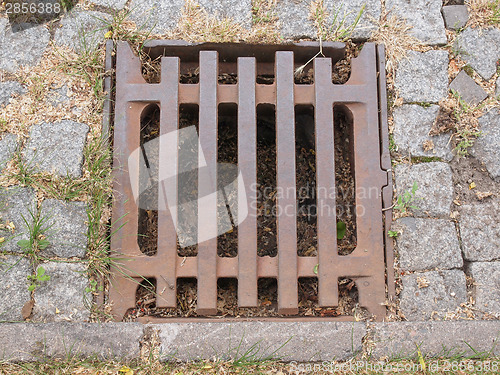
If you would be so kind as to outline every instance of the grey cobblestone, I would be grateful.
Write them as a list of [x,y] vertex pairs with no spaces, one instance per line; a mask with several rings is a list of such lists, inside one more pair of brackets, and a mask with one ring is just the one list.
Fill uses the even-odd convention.
[[240,0],[236,1],[230,0],[198,0],[199,4],[209,12],[209,13],[224,17],[228,17],[232,19],[236,22],[241,24],[248,28],[250,28],[252,24],[252,0]]
[[83,161],[83,151],[89,129],[87,125],[68,120],[63,120],[56,123],[44,123],[37,125],[33,125],[30,130],[30,138],[26,147],[23,152],[26,160],[31,166],[37,170],[55,174],[62,177],[80,177],[82,172],[81,169]]
[[86,255],[86,248],[88,240],[87,234],[88,228],[86,221],[87,220],[86,203],[82,202],[65,202],[54,199],[47,199],[42,202],[41,211],[41,217],[46,218],[46,225],[48,228],[46,235],[50,245],[41,252],[44,256],[55,256],[65,258],[77,257],[82,258]]
[[408,52],[408,57],[400,62],[396,71],[395,80],[395,87],[405,102],[416,103],[414,102],[436,103],[447,96],[448,88],[448,52],[439,50],[432,50],[427,52],[418,52],[412,51]]
[[476,139],[474,145],[471,149],[471,154],[475,156],[484,163],[489,173],[494,179],[499,180],[500,178],[500,149],[498,146],[500,143],[500,114],[499,110],[494,108],[479,118],[480,131],[482,132],[482,135]]
[[500,97],[500,77],[498,78],[497,78],[496,82],[496,86],[495,95],[496,97]]
[[96,49],[99,44],[104,40],[104,36],[108,27],[105,21],[110,19],[109,15],[105,13],[93,11],[84,11],[75,9],[64,16],[61,22],[61,27],[57,29],[54,36],[54,40],[56,44],[63,45],[72,48],[76,51],[83,52]]
[[36,27],[32,27],[22,31],[14,32],[8,27],[5,31],[0,33],[0,68],[10,72],[15,72],[22,66],[31,66],[37,64],[45,51],[50,39],[50,35],[45,26],[40,26]]
[[25,240],[29,239],[29,228],[26,223],[31,227],[33,223],[33,216],[36,215],[36,197],[33,189],[25,187],[12,187],[10,188],[0,188],[0,214],[1,222],[7,227],[0,230],[0,237],[4,237],[4,241],[0,246],[0,251],[6,251],[20,253],[24,251],[17,243],[20,240]]
[[449,88],[455,90],[461,97],[465,102],[473,104],[477,104],[483,100],[488,96],[484,89],[480,86],[470,77],[464,71],[460,71],[456,78],[450,84]]
[[481,311],[497,316],[500,316],[500,262],[477,262],[469,264],[468,272],[474,281],[474,287],[475,307]]
[[417,182],[418,188],[415,195],[414,205],[418,207],[418,210],[412,210],[415,216],[420,217],[425,217],[429,216],[434,217],[448,218],[450,213],[450,209],[453,198],[453,194],[452,171],[448,164],[441,162],[428,162],[411,165],[401,164],[396,166],[395,171],[395,177],[397,192],[397,196],[411,189],[414,182]]
[[87,277],[84,273],[86,269],[83,264],[77,263],[47,262],[40,265],[39,267],[44,267],[46,275],[50,276],[50,280],[42,282],[41,285],[36,288],[34,293],[35,303],[33,310],[33,321],[40,322],[68,321],[79,322],[89,319],[89,311],[87,307],[91,301],[91,295],[84,290],[88,285],[88,281]]
[[443,6],[442,11],[443,16],[445,24],[447,29],[454,30],[458,30],[464,27],[468,20],[469,16],[467,6],[463,5],[446,5],[448,6]]
[[[368,40],[371,34],[377,27],[377,22],[380,17],[381,11],[381,5],[380,1],[374,0],[354,0],[348,3],[338,0],[324,0],[324,5],[328,14],[325,27],[334,30],[338,26],[342,29],[346,29],[353,25],[364,4],[365,8],[358,23],[350,36],[355,40]],[[281,0],[276,9],[280,24],[282,36],[287,39],[314,38],[318,38],[313,22],[310,18],[310,1],[306,0]]]
[[459,224],[461,237],[463,248],[464,258],[469,261],[488,261],[500,259],[500,227],[498,223],[500,223],[500,206],[498,202],[492,201],[493,202],[462,205],[459,209],[460,215]]
[[65,85],[62,86],[58,88],[52,89],[47,93],[47,100],[52,106],[57,107],[60,105],[63,107],[71,105],[70,104],[71,99],[68,95],[70,94],[70,92],[67,86]]
[[390,11],[394,14],[406,20],[407,24],[414,27],[410,30],[410,34],[425,43],[432,45],[443,45],[447,43],[444,23],[441,12],[442,0],[414,0],[410,1],[392,0],[386,0],[386,9]]
[[15,153],[18,148],[18,138],[15,134],[7,133],[3,133],[0,142],[0,171],[4,168],[9,160],[11,160]]
[[397,248],[399,256],[399,268],[406,271],[418,271],[431,270],[436,268],[441,269],[446,269],[459,268],[463,266],[463,261],[456,231],[454,224],[448,220],[438,219],[423,219],[408,217],[404,217],[396,221],[393,225],[392,230],[397,229],[401,232],[397,238]]
[[181,14],[181,10],[184,4],[184,0],[173,0],[169,1],[155,0],[132,0],[129,6],[131,10],[130,19],[134,21],[139,29],[146,31],[150,31],[154,34],[162,34],[174,28],[177,24]]
[[280,24],[280,30],[281,34],[285,39],[316,38],[317,34],[315,27],[313,25],[313,21],[309,19],[309,10],[310,2],[306,0],[299,1],[287,0],[281,0],[276,9],[277,14]]
[[10,255],[0,256],[0,281],[2,286],[0,289],[0,321],[23,321],[21,312],[24,305],[31,300],[31,295],[28,289],[28,285],[27,276],[32,274],[32,269],[29,260],[23,257]]
[[448,312],[453,312],[457,310],[461,304],[466,302],[466,280],[464,272],[460,270],[449,270],[445,271],[434,271],[410,274],[402,276],[402,290],[400,296],[400,310],[406,319],[412,321],[418,321],[438,319],[444,318]]
[[0,105],[4,104],[4,106],[8,104],[10,99],[14,94],[18,94],[19,95],[24,94],[26,90],[25,89],[19,82],[13,81],[7,81],[5,82],[0,82]]
[[[428,135],[438,114],[439,106],[435,105],[426,108],[416,104],[410,104],[399,107],[394,110],[394,122],[393,137],[398,150],[401,154],[407,156],[409,155],[417,157],[437,157],[447,161],[451,160],[453,156],[449,142],[450,135],[448,133],[432,136]],[[432,141],[433,149],[426,150],[423,145]]]
[[496,65],[500,55],[500,30],[495,28],[484,29],[476,28],[467,28],[459,34],[454,47],[465,61],[482,77],[488,81],[493,76],[496,71]]

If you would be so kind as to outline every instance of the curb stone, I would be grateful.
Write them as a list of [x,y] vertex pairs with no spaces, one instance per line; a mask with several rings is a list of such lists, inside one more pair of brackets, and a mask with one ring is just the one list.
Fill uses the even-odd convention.
[[0,344],[0,360],[15,362],[27,361],[31,362],[45,358],[67,358],[71,356],[86,357],[96,357],[102,359],[133,359],[139,357],[139,341],[143,334],[143,326],[138,323],[75,323],[61,322],[57,323],[36,324],[28,323],[8,323],[0,324],[0,337],[4,338]]
[[[0,323],[0,337],[6,338],[0,342],[0,360],[9,362],[34,361],[51,358],[67,358],[73,356],[88,358],[132,360],[139,357],[140,343],[148,327],[160,330],[161,347],[163,351],[163,360],[174,359],[165,355],[165,349],[174,349],[185,358],[174,358],[180,362],[195,359],[181,350],[191,348],[197,352],[198,358],[213,359],[222,354],[225,359],[240,357],[245,353],[245,348],[254,347],[258,350],[257,356],[268,354],[281,347],[276,356],[286,361],[330,361],[349,360],[361,354],[373,360],[415,356],[417,344],[425,358],[443,355],[463,355],[500,354],[500,348],[497,344],[500,337],[500,321],[483,321],[463,320],[459,321],[398,322],[375,323],[351,322],[269,322],[250,321],[242,322],[192,323],[173,323],[144,325],[139,323],[70,323],[66,322],[42,324],[20,323]],[[232,347],[236,348],[241,343],[240,351],[228,351],[227,334],[231,330],[234,339]],[[214,353],[213,347],[227,349],[219,353]],[[284,337],[296,337],[296,342],[283,340]],[[319,347],[322,351],[320,355],[310,356]],[[208,333],[212,336],[195,335]],[[242,332],[248,333],[242,339]],[[226,331],[226,337],[220,334]]]

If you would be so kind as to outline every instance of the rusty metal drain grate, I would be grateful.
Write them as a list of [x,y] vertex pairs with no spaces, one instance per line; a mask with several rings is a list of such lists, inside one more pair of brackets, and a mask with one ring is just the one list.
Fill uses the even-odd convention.
[[[357,57],[351,60],[351,76],[345,84],[332,84],[332,65],[344,56],[344,45],[340,43],[324,43],[323,52],[326,57],[318,57],[312,62],[313,74],[309,82],[301,84],[294,83],[294,71],[318,52],[318,44],[311,42],[280,46],[260,46],[204,44],[193,45],[171,41],[152,41],[144,47],[153,60],[161,55],[161,79],[159,83],[147,83],[143,77],[140,61],[126,42],[118,42],[116,54],[116,92],[114,134],[114,187],[112,252],[118,260],[112,271],[113,276],[109,294],[115,319],[122,320],[127,310],[134,307],[138,285],[145,277],[156,279],[157,308],[176,308],[177,279],[194,277],[197,281],[197,312],[200,316],[217,314],[217,283],[219,278],[236,278],[238,307],[255,307],[258,303],[258,279],[277,278],[277,305],[279,314],[294,315],[298,312],[298,279],[317,278],[319,307],[336,307],[339,302],[339,278],[347,277],[355,281],[359,296],[359,304],[380,320],[384,319],[386,298],[393,293],[392,249],[389,245],[384,220],[390,220],[391,211],[382,209],[391,205],[392,192],[387,134],[384,59],[383,47],[367,42]],[[330,208],[328,215],[317,211],[317,255],[297,256],[297,228],[295,119],[297,106],[313,107],[316,163],[315,174],[316,206]],[[217,165],[219,104],[237,105],[237,148],[238,170],[234,185],[238,193],[238,209],[233,219],[237,221],[237,256],[223,258],[217,254],[218,216],[217,187]],[[276,189],[294,194],[276,194],[277,215],[276,220],[276,256],[258,256],[258,237],[256,177],[259,166],[257,162],[258,105],[270,105],[275,107]],[[180,238],[176,213],[180,186],[178,176],[183,171],[179,170],[180,108],[186,105],[197,105],[198,169],[198,202],[196,206],[196,256],[182,257],[178,253]],[[336,196],[319,192],[335,191],[334,110],[342,105],[352,124],[352,150],[356,216],[356,247],[349,255],[340,255],[337,246]],[[141,190],[153,180],[144,181],[140,172],[148,151],[141,141],[141,119],[153,103],[159,108],[158,150],[157,185],[157,236],[154,254],[145,256],[138,244]],[[235,78],[231,85],[217,82],[221,72]],[[182,84],[181,74],[195,71],[195,80]],[[271,77],[269,82],[259,83],[258,76]]]

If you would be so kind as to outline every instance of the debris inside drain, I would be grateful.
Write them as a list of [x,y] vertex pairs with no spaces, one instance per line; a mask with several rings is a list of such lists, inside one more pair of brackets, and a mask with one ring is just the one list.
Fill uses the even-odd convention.
[[[152,317],[198,317],[196,310],[197,297],[196,288],[196,279],[178,279],[177,294],[177,308],[156,308],[156,299],[161,297],[161,290],[157,296],[155,292],[156,283],[155,279],[145,279],[138,287],[136,294],[136,307],[128,310],[123,321],[133,321],[137,318],[145,316]],[[299,278],[299,311],[298,316],[311,317],[326,317],[349,316],[355,315],[357,319],[367,320],[371,316],[367,310],[358,306],[358,290],[356,284],[352,279],[346,278],[339,279],[339,305],[335,307],[322,308],[318,306],[318,283],[316,278]],[[222,278],[218,280],[217,299],[218,314],[213,318],[266,317],[284,317],[277,313],[277,281],[273,278],[265,278],[259,279],[258,288],[258,307],[252,308],[241,308],[237,306],[237,279]]]

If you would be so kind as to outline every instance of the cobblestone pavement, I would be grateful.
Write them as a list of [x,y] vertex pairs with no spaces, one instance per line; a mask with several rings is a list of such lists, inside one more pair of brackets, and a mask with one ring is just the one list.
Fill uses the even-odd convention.
[[[392,228],[395,233],[398,298],[393,303],[389,320],[491,319],[500,317],[500,137],[499,88],[500,28],[473,28],[465,22],[473,11],[465,6],[443,7],[441,0],[369,0],[348,2],[346,21],[351,22],[364,3],[366,8],[352,37],[358,41],[365,41],[388,21],[387,12],[410,25],[409,34],[417,43],[399,62],[394,59],[389,74],[391,148],[396,195],[401,195],[417,182],[415,205],[419,208],[397,213]],[[89,146],[99,133],[99,117],[91,117],[99,103],[88,101],[83,94],[93,89],[83,77],[62,76],[60,71],[53,77],[46,68],[60,51],[70,54],[71,48],[82,56],[102,56],[103,43],[117,10],[131,9],[130,20],[158,34],[169,33],[177,24],[185,1],[131,0],[90,0],[81,3],[55,21],[39,25],[24,23],[12,26],[2,10],[0,21],[0,166],[3,170],[1,184],[0,271],[0,321],[56,322],[61,321],[85,322],[90,320],[96,281],[87,279],[96,257],[89,255],[93,230],[90,214],[97,204],[77,188],[96,178],[89,166]],[[317,30],[309,16],[310,1],[279,0],[271,15],[284,39],[317,38]],[[232,1],[217,0],[199,2],[207,11],[234,18],[246,31],[255,28],[251,0]],[[347,4],[338,0],[324,0],[331,22],[336,9]],[[460,115],[465,127],[457,133],[447,123],[453,115]],[[456,144],[471,155],[459,157]],[[438,135],[434,130],[444,125]],[[45,232],[36,231],[40,224]]]

